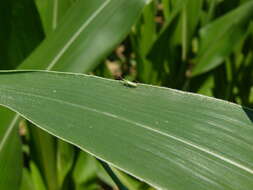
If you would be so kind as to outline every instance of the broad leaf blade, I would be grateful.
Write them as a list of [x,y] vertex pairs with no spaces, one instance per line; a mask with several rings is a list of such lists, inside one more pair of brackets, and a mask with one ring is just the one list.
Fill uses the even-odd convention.
[[77,146],[158,188],[186,190],[204,189],[221,190],[251,190],[253,185],[253,157],[252,144],[253,126],[252,122],[253,116],[253,111],[235,104],[203,96],[178,91],[139,84],[136,88],[127,87],[119,81],[106,80],[101,78],[84,75],[43,72],[9,72],[0,74],[0,103],[16,111],[43,129]]
[[145,4],[145,0],[127,0],[129,1],[121,0],[95,0],[91,1],[79,1],[73,5],[71,9],[57,28],[32,55],[23,65],[22,68],[28,68],[32,63],[36,63],[35,69],[45,68],[64,71],[69,70],[73,72],[82,72],[93,69],[98,62],[102,60],[126,35],[130,30],[131,27]]
[[248,28],[250,22],[253,18],[253,1],[249,1],[236,9],[230,12],[224,16],[211,23],[202,29],[200,33],[201,39],[200,49],[196,59],[197,64],[193,70],[193,76],[198,75],[211,70],[221,64],[227,56],[231,54],[235,47],[242,38],[246,32]]

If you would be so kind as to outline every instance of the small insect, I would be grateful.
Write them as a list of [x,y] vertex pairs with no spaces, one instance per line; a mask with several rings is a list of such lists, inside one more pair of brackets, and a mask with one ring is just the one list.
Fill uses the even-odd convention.
[[137,86],[137,84],[133,82],[123,79],[124,80],[122,80],[124,85],[128,87],[136,88]]

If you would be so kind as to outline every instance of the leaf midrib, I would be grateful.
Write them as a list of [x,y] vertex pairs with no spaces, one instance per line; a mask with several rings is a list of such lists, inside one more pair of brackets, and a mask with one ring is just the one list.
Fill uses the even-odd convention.
[[208,154],[212,156],[230,164],[247,172],[251,174],[253,174],[253,170],[250,168],[234,161],[219,154],[211,151],[207,149],[193,143],[187,140],[174,136],[162,131],[155,129],[150,126],[142,124],[137,122],[117,115],[102,111],[82,105],[83,106],[74,103],[58,99],[50,97],[46,97],[41,95],[28,93],[26,92],[21,92],[14,89],[2,89],[3,90],[27,96],[39,98],[59,103],[65,105],[63,104],[73,107],[94,112],[100,114],[113,118],[141,127],[145,129],[167,137],[179,142],[196,149],[200,151]]
[[48,65],[47,69],[45,70],[51,70],[57,62],[73,43],[80,35],[89,25],[96,17],[96,16],[100,14],[104,9],[111,1],[112,0],[105,0],[105,2],[89,17],[81,26],[72,36],[67,42],[60,50],[53,59]]

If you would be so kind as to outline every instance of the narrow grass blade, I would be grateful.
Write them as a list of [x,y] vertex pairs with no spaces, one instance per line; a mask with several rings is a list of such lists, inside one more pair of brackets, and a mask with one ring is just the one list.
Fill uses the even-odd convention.
[[201,39],[200,49],[197,56],[196,61],[197,64],[193,70],[192,75],[195,76],[204,73],[213,69],[223,63],[224,59],[232,53],[235,48],[235,46],[239,43],[246,32],[250,23],[253,18],[253,1],[249,1],[243,4],[236,9],[230,12],[218,19],[212,22],[206,26],[200,31],[200,35]]
[[1,107],[0,112],[0,151],[0,189],[11,189],[15,190],[18,189],[21,181],[22,173],[22,159],[21,144],[20,139],[18,133],[18,127],[16,123],[17,117],[16,117],[12,123],[8,123],[10,117],[12,117],[12,112],[9,111]]

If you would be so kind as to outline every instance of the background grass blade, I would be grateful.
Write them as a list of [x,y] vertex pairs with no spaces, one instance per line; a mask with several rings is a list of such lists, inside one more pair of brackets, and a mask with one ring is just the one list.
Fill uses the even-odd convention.
[[253,111],[238,105],[215,99],[168,89],[149,86],[139,84],[136,88],[130,88],[123,85],[121,81],[113,81],[85,75],[42,72],[29,72],[3,72],[0,76],[0,103],[18,112],[46,131],[76,145],[100,158],[149,183],[158,188],[186,190],[196,189],[231,190],[251,190],[253,183],[252,147],[253,123]]
[[44,179],[46,186],[48,190],[57,190],[59,185],[58,186],[57,179],[57,175],[56,154],[56,139],[47,133],[37,128],[36,128],[29,123],[29,129],[31,138],[30,141],[30,145],[31,157],[34,161],[34,165],[36,164],[38,168],[38,171],[41,172],[42,179]]
[[73,148],[74,147],[69,144],[60,140],[58,140],[57,143],[57,169],[58,179],[58,183],[60,187],[63,187],[64,181],[69,172],[72,168],[73,162],[74,164],[74,159],[75,153]]
[[13,123],[8,123],[10,118],[13,116],[11,111],[5,110],[5,109],[1,107],[0,112],[1,117],[0,128],[0,140],[1,138],[0,145],[0,179],[1,177],[0,184],[0,189],[18,189],[19,186],[21,181],[22,173],[22,159],[21,144],[18,133],[18,126],[16,126],[16,121],[15,119]]
[[250,22],[253,18],[253,1],[248,1],[234,10],[230,12],[218,19],[204,27],[200,32],[201,41],[200,42],[200,49],[197,56],[196,61],[197,64],[193,70],[192,74],[195,76],[211,70],[212,69],[223,63],[224,59],[232,53],[236,46],[242,39],[246,32],[249,26]]
[[141,82],[141,81],[145,81],[149,83],[155,83],[154,79],[156,79],[156,75],[157,75],[152,68],[152,63],[148,60],[146,58],[148,52],[154,42],[156,38],[156,27],[157,27],[155,22],[150,22],[150,20],[155,20],[155,17],[157,13],[156,8],[156,3],[155,1],[151,1],[148,5],[146,5],[139,20],[137,24],[133,29],[130,37],[131,39],[131,43],[133,44],[133,48],[134,52],[136,55],[138,64],[137,65],[137,71],[141,71],[138,76],[137,80]]
[[[178,70],[179,64],[177,65],[172,63],[179,61],[178,60],[178,54],[175,47],[174,38],[176,34],[176,30],[180,22],[179,15],[177,11],[160,34],[150,49],[149,53],[147,55],[148,60],[152,61],[153,70],[157,71],[159,74],[155,84],[159,84],[159,79],[160,81],[166,78],[171,74],[172,75],[178,73],[173,71]],[[174,78],[174,86],[177,86],[177,82]],[[175,76],[169,76],[172,78]]]
[[22,182],[20,186],[20,190],[34,190],[35,188],[35,186],[32,179],[32,175],[31,177],[29,170],[28,172],[28,169],[24,168],[23,171],[22,178]]

